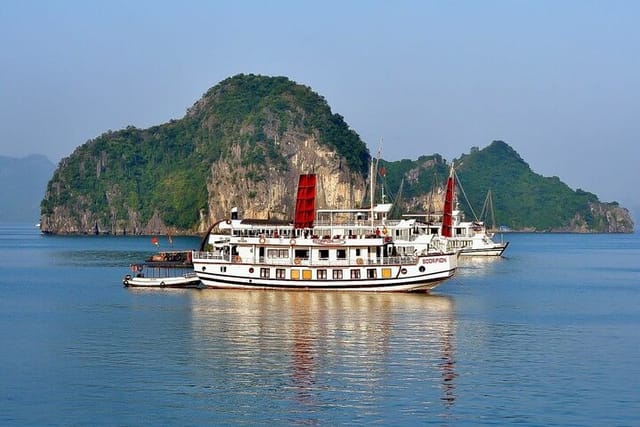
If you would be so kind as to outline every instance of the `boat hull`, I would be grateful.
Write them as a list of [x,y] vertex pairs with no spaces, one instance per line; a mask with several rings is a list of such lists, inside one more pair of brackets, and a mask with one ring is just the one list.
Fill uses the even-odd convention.
[[508,241],[507,243],[496,244],[492,246],[473,248],[475,247],[466,247],[462,249],[460,255],[463,256],[495,256],[499,257],[504,252],[508,245]]
[[212,260],[194,259],[194,268],[204,287],[211,288],[244,289],[269,289],[319,291],[420,292],[430,291],[444,281],[452,277],[457,266],[456,255],[447,255],[420,258],[418,263],[410,265],[395,264],[355,265],[338,266],[334,265],[313,266],[309,265],[285,265],[234,263]]
[[199,277],[194,273],[189,273],[181,276],[157,277],[137,277],[129,275],[125,276],[123,280],[123,286],[128,287],[163,288],[197,288],[202,286]]

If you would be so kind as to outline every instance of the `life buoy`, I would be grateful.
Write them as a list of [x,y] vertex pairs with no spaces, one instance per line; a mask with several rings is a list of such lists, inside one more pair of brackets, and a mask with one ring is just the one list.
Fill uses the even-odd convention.
[[233,258],[233,262],[238,263],[242,262],[242,260],[240,256],[236,255]]
[[230,225],[232,222],[230,219],[227,219],[226,222],[226,224]]
[[400,272],[403,274],[407,274],[407,270],[406,268],[402,268]]
[[299,265],[301,262],[300,258],[296,257],[294,260],[294,263],[297,265]]
[[294,238],[292,238],[289,243],[293,246],[294,245],[296,245],[296,239]]
[[259,243],[262,244],[263,244],[267,241],[266,240],[264,237],[260,237],[259,239]]
[[357,257],[356,262],[358,265],[362,265],[364,264],[364,260],[362,258],[358,258]]
[[160,287],[165,287],[165,282],[163,281],[160,282]]

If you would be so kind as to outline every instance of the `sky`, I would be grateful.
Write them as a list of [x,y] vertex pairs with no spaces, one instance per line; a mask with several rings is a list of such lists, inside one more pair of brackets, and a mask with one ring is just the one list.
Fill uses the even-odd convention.
[[631,210],[638,224],[640,209],[639,179],[640,135],[640,2],[615,0],[393,1],[290,1],[37,0],[1,0],[0,11],[0,155],[16,157],[42,153],[55,163],[91,138],[131,125],[144,128],[180,118],[207,90],[228,77],[241,73],[287,77],[318,92],[367,144],[372,155],[381,150],[384,160],[416,159],[421,155],[439,153],[448,161],[497,139],[509,143],[538,175],[558,177],[570,187],[595,193],[603,202],[617,201]]

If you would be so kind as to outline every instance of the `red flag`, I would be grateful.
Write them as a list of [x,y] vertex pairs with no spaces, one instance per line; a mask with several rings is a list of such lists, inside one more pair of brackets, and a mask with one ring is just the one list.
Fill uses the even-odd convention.
[[157,246],[158,244],[158,238],[154,236],[154,237],[151,238],[151,243]]
[[386,171],[383,165],[380,170],[380,175],[383,177],[387,176],[386,175]]

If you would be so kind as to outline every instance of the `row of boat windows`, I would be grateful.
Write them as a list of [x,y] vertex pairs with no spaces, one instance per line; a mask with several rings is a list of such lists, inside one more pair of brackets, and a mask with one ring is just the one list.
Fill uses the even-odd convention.
[[[274,259],[285,259],[289,258],[289,249],[267,249],[267,258]],[[309,259],[310,251],[306,249],[296,249],[294,252],[294,257],[302,259]],[[345,260],[347,259],[347,253],[346,249],[337,249],[336,252],[336,259]],[[329,250],[322,249],[318,251],[318,259],[329,259]],[[355,251],[355,256],[361,256],[361,249],[357,248]]]
[[[247,230],[232,230],[232,234],[237,237],[258,237],[287,238],[306,237],[328,239],[332,238],[336,239],[369,237],[392,236],[396,238],[407,238],[413,235],[419,235],[425,233],[424,229],[395,229],[389,230],[385,227],[376,227],[374,230],[368,227],[364,229],[348,230],[343,236],[342,234],[336,235],[332,234],[330,229],[316,234],[312,234],[307,230],[300,229],[292,230],[255,229]],[[438,234],[438,229],[429,230],[429,234]],[[463,234],[462,230],[456,230],[457,235]]]
[[448,243],[449,247],[454,248],[464,248],[470,246],[472,246],[472,240],[449,240]]
[[[412,254],[416,251],[415,247],[411,246],[399,248],[394,247],[390,250],[384,252],[385,256],[400,256]],[[288,249],[267,249],[266,256],[269,259],[289,259],[290,254]],[[296,249],[294,252],[294,258],[303,259],[310,259],[310,251],[306,249]],[[330,259],[330,250],[326,249],[317,250],[317,259],[324,260]],[[347,249],[337,249],[335,257],[336,260],[347,260]],[[355,257],[363,257],[365,252],[359,248],[355,248],[353,251]]]
[[[345,278],[345,270],[341,269],[335,269],[331,270],[323,269],[317,269],[315,279],[320,280],[325,280],[329,279],[329,272],[333,280],[341,280]],[[290,279],[295,280],[312,280],[312,270],[306,269],[292,269],[290,272]],[[351,269],[346,271],[348,272],[350,279],[362,279],[362,273],[361,269]],[[365,269],[366,279],[376,279],[378,276],[378,272],[376,268],[369,268]],[[268,268],[260,268],[260,278],[266,279],[271,278],[272,269]],[[274,277],[278,279],[286,279],[286,269],[276,268]],[[391,278],[391,268],[381,268],[381,277],[386,278]]]
[[[326,280],[330,277],[334,280],[341,280],[348,277],[353,280],[363,278],[362,269],[334,269],[330,270],[326,269],[315,269],[316,275],[315,279],[320,280]],[[279,268],[274,269],[265,267],[261,267],[259,271],[259,278],[268,279],[273,277],[277,279],[287,279],[287,269]],[[313,270],[307,269],[291,269],[288,278],[292,280],[313,280]],[[378,269],[374,268],[366,268],[364,277],[368,279],[378,279]],[[380,277],[385,278],[392,278],[392,268],[382,268],[380,271]],[[221,267],[221,272],[226,272],[226,266]],[[272,270],[275,270],[275,275],[272,276]],[[252,267],[249,272],[252,272]]]
[[[260,237],[258,236],[281,238],[307,237],[318,238],[332,238],[331,234],[324,235],[320,234],[310,236],[309,230],[297,229],[293,230],[289,229],[253,229],[249,230],[232,230],[233,235],[239,237]],[[369,228],[363,229],[358,229],[357,232],[349,229],[345,235],[334,235],[333,238],[356,238],[360,236],[375,237],[377,236],[391,234],[396,238],[405,237],[412,235],[424,234],[426,230],[422,228],[406,229],[394,229],[387,231],[386,227],[382,226],[378,227],[373,231]],[[467,235],[467,229],[463,227],[453,227],[453,235],[461,237]],[[426,232],[435,235],[439,234],[439,228],[429,228]]]

